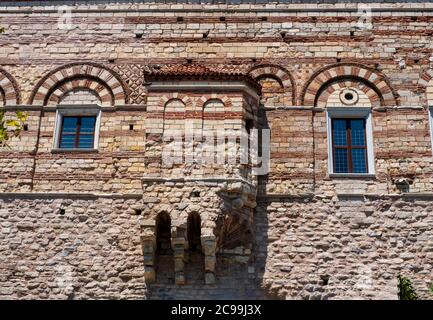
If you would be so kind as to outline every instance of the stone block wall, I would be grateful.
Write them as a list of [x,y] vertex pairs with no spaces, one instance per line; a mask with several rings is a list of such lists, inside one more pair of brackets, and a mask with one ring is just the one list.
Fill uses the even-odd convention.
[[[188,4],[182,1],[146,3],[99,1],[71,5],[71,16],[57,10],[68,1],[20,1],[0,3],[0,26],[6,29],[0,36],[0,104],[10,118],[16,109],[28,112],[27,129],[0,151],[0,243],[0,298],[285,298],[289,299],[396,298],[396,275],[401,272],[411,278],[421,297],[431,298],[426,288],[432,281],[432,226],[433,159],[429,112],[433,84],[431,32],[433,21],[432,2],[371,3],[373,28],[358,28],[359,6],[349,2],[296,4],[289,0],[270,4]],[[164,130],[161,102],[180,97],[195,126],[208,120],[210,126],[223,126],[217,106],[209,105],[210,116],[200,112],[208,100],[217,99],[230,103],[237,115],[224,111],[224,127],[240,129],[246,126],[244,119],[256,106],[253,98],[241,92],[151,92],[143,74],[152,66],[199,65],[219,70],[229,68],[252,78],[262,86],[261,102],[254,119],[257,125],[271,129],[270,172],[256,181],[230,167],[206,168],[194,179],[175,180],[174,175],[186,175],[183,167],[164,168],[161,164],[160,136]],[[215,253],[214,284],[206,284],[205,262],[199,257],[188,264],[188,251],[183,254],[185,284],[176,283],[175,261],[165,263],[173,273],[163,282],[145,283],[153,274],[148,269],[158,211],[169,211],[172,223],[185,214],[193,191],[201,195],[197,210],[202,218],[202,230],[212,225],[215,238],[226,236],[236,244],[219,245]],[[339,105],[341,91],[348,88],[360,94],[362,105],[371,107],[375,166],[375,177],[330,177],[328,167],[327,107]],[[96,104],[102,109],[98,149],[91,152],[67,152],[52,149],[57,105]],[[253,185],[247,198],[233,191],[230,205],[214,191],[239,173],[241,185]],[[250,241],[235,242],[246,231],[235,217],[241,210],[251,229]],[[404,195],[397,184],[403,178],[410,183]],[[173,116],[168,123],[176,127],[185,124]],[[182,105],[174,105],[173,115],[182,111]],[[59,278],[66,270],[72,277]]]
[[[174,273],[163,274],[164,266],[159,266],[161,272],[156,283],[150,285],[146,283],[143,261],[142,231],[140,227],[144,218],[141,214],[142,209],[150,204],[148,199],[137,196],[102,196],[75,194],[46,193],[34,195],[2,194],[0,202],[0,252],[0,299],[160,299],[176,297],[180,299],[202,299],[267,298],[257,284],[249,262],[249,253],[245,253],[241,250],[226,250],[218,254],[215,273],[217,283],[205,285],[204,259],[194,255],[185,261],[186,284],[177,286],[174,282]],[[178,219],[173,224],[183,224],[187,222]],[[168,270],[174,262],[167,260]],[[165,206],[171,211],[168,205],[162,202],[160,206]],[[193,211],[193,199],[189,205]],[[203,216],[207,224],[212,222]],[[167,283],[160,279],[168,277]]]
[[134,209],[139,205],[140,199],[105,198],[89,197],[85,199],[75,199],[67,195],[54,195],[50,197],[2,197],[0,213],[1,229],[0,239],[1,255],[0,261],[1,275],[0,298],[39,299],[92,299],[145,298],[146,290],[142,268],[142,256],[140,242],[140,231]]
[[428,289],[431,282],[433,236],[431,227],[432,217],[431,199],[418,196],[382,196],[368,197],[348,195],[339,197],[287,198],[274,198],[260,201],[255,214],[257,257],[267,262],[261,263],[263,272],[263,286],[276,295],[288,298],[301,299],[397,299],[397,280],[395,275],[399,273],[404,274],[411,279],[421,299],[432,299]]

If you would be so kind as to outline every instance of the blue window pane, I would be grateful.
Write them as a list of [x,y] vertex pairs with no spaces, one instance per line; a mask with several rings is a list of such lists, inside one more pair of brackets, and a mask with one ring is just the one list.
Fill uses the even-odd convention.
[[365,146],[365,133],[364,120],[360,119],[362,120],[356,119],[358,120],[351,120],[351,138],[352,146]]
[[356,173],[365,173],[367,172],[366,155],[366,149],[352,149],[352,154],[353,172]]
[[59,147],[64,149],[79,148],[93,148],[94,144],[94,133],[95,127],[96,117],[74,117],[66,116],[68,117],[63,117],[62,126],[60,137],[60,142]]
[[61,137],[61,142],[59,147],[62,148],[74,148],[75,140],[75,135],[65,135]]
[[77,147],[82,148],[93,148],[94,139],[93,135],[80,135],[79,146]]
[[334,119],[333,122],[333,142],[335,146],[345,146],[347,145],[346,126],[346,120],[342,119]]
[[78,119],[79,118],[73,117],[65,117],[63,120],[62,134],[71,134],[75,133],[77,129]]
[[82,132],[84,128],[85,129],[89,131],[93,132],[95,125],[95,117],[82,117],[81,120],[81,130]]
[[78,119],[77,117],[64,117],[63,120],[63,128],[74,129],[77,127]]
[[338,173],[347,173],[349,172],[348,163],[348,158],[347,149],[335,149],[334,155],[335,167],[335,172]]

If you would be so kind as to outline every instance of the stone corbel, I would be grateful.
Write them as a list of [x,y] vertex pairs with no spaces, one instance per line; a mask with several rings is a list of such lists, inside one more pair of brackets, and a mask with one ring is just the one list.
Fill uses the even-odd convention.
[[148,221],[143,221],[141,224],[141,235],[140,235],[142,247],[144,264],[145,272],[145,279],[146,283],[151,284],[149,283],[154,283],[156,279],[155,264],[156,241],[155,228],[155,222],[150,220]]

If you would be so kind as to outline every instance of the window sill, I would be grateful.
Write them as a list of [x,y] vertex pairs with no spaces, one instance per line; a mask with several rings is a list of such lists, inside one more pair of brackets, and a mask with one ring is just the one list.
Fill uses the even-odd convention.
[[90,148],[78,148],[64,149],[56,148],[51,150],[51,153],[97,153],[98,151],[98,149]]
[[329,176],[331,178],[354,178],[367,179],[372,179],[376,178],[376,175],[371,173],[330,173]]

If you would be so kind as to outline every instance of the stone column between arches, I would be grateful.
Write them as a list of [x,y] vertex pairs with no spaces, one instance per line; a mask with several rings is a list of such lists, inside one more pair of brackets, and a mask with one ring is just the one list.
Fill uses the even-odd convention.
[[[156,246],[157,242],[156,221],[157,217],[161,212],[168,213],[171,219],[171,228],[170,241],[173,254],[174,272],[174,284],[179,285],[189,284],[185,274],[185,267],[191,253],[189,249],[188,236],[188,217],[192,214],[200,214],[200,248],[204,261],[204,266],[202,271],[204,275],[204,284],[211,285],[216,282],[216,266],[217,260],[216,256],[219,250],[231,249],[235,247],[225,248],[223,244],[234,241],[228,241],[234,222],[238,221],[239,225],[235,231],[244,230],[251,230],[252,208],[246,205],[256,201],[244,201],[253,194],[242,192],[247,189],[251,192],[252,188],[236,182],[237,187],[232,190],[225,182],[208,184],[192,182],[153,182],[144,184],[144,210],[141,223],[141,236],[143,252],[143,258],[146,283],[151,284],[157,282],[157,253]],[[235,245],[250,248],[250,244],[242,237]],[[225,221],[230,221],[230,228],[224,225]],[[245,203],[245,207],[239,207],[239,202]]]

